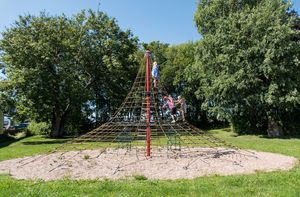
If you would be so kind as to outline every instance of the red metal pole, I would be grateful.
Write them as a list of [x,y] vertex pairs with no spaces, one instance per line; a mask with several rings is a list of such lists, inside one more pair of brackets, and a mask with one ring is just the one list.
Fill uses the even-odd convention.
[[150,123],[150,87],[151,83],[150,82],[150,78],[151,56],[151,52],[148,50],[147,50],[145,55],[146,57],[146,126],[146,155],[149,156],[150,156],[151,149],[150,144],[150,134],[151,136]]

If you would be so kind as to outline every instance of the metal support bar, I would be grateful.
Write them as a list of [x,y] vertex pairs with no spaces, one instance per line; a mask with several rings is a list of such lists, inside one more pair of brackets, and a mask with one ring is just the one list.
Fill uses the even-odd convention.
[[150,92],[150,85],[151,87],[150,80],[150,74],[151,56],[151,52],[148,50],[147,50],[145,55],[146,57],[146,94],[146,126],[147,124],[146,133],[146,155],[149,156],[150,156],[151,149],[150,140],[151,131],[150,128]]

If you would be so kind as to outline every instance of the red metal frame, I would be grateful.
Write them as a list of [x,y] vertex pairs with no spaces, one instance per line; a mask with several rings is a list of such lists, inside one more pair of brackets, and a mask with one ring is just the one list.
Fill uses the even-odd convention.
[[148,49],[146,52],[146,125],[147,123],[146,132],[146,155],[149,156],[150,156],[151,152],[151,147],[150,143],[151,139],[150,134],[151,136],[150,123],[150,88],[151,88],[150,77],[151,57],[151,53]]

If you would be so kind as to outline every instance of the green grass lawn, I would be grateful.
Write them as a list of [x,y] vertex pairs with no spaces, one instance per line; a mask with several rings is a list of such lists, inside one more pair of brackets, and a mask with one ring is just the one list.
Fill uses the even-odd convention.
[[[221,176],[201,177],[191,180],[162,181],[146,180],[138,180],[98,181],[93,180],[79,181],[66,180],[43,182],[45,181],[16,180],[6,175],[0,175],[0,196],[99,196],[196,196],[293,196],[300,196],[300,165],[294,169],[289,171],[285,171],[266,173],[261,172],[249,175]],[[287,139],[269,139],[262,136],[236,136],[233,132],[228,132],[228,128],[223,130],[215,130],[209,131],[217,137],[221,138],[232,144],[242,148],[278,153],[295,157],[300,159],[300,139],[295,138]],[[16,141],[14,140],[4,142],[0,140],[0,160],[36,154],[45,152],[49,152],[55,148],[59,149],[67,139],[60,139],[58,140],[34,136]],[[69,149],[94,148],[100,144],[88,143],[80,145],[64,145],[64,149]]]

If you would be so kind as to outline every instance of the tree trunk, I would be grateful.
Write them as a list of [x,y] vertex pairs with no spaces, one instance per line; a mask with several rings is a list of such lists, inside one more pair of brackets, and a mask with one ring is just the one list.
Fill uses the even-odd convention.
[[56,138],[64,137],[63,136],[63,130],[68,117],[69,112],[68,107],[67,107],[65,112],[62,114],[58,113],[60,112],[56,110],[53,110],[52,125],[52,130],[50,136]]
[[3,134],[4,120],[4,116],[2,111],[0,109],[0,134]]
[[278,137],[282,135],[282,129],[278,123],[273,119],[275,118],[269,117],[268,120],[268,127],[267,132],[269,137]]
[[67,109],[66,110],[62,116],[61,117],[61,121],[59,131],[61,135],[60,137],[64,136],[63,135],[64,127],[69,117],[69,113],[70,111],[71,110]]
[[60,131],[61,125],[61,116],[60,118],[59,113],[55,112],[55,110],[53,111],[52,126],[51,137],[52,137],[56,138],[61,137],[61,129]]
[[96,99],[95,106],[96,104],[95,111],[95,127],[98,127],[99,125],[99,118],[100,120],[99,116],[99,112],[100,104],[98,95],[96,93]]

